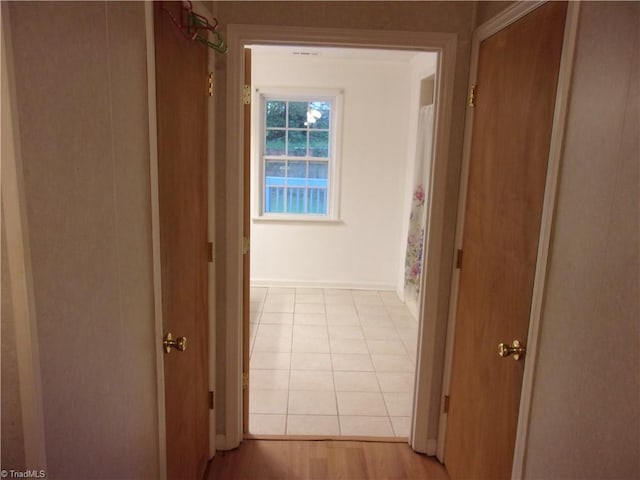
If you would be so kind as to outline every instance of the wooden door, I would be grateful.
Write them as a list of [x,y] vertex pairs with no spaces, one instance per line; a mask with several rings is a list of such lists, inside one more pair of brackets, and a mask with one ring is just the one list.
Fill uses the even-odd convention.
[[164,333],[171,332],[174,337],[187,337],[186,351],[173,350],[164,354],[167,465],[168,479],[202,479],[209,457],[208,344],[208,301],[207,202],[207,64],[208,53],[206,47],[185,37],[174,24],[165,8],[177,19],[181,19],[180,2],[165,2],[154,5],[157,104],[158,168],[162,294]]
[[549,2],[482,42],[479,49],[477,81],[463,238],[463,251],[454,341],[450,398],[445,447],[445,463],[452,479],[510,479],[511,473],[525,356],[518,361],[498,356],[498,344],[520,340],[526,344],[548,159],[566,11],[566,3]]
[[[243,119],[243,232],[244,237],[243,258],[243,298],[242,302],[243,330],[243,431],[246,434],[249,430],[249,374],[250,352],[249,348],[250,328],[250,216],[251,186],[250,182],[251,174],[251,107],[250,99],[244,98]],[[244,85],[251,87],[251,51],[248,47],[244,49]]]

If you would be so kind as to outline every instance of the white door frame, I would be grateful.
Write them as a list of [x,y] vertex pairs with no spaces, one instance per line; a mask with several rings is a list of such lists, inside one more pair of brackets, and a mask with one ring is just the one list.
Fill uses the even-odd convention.
[[[155,350],[156,372],[159,470],[160,480],[167,479],[166,420],[164,365],[164,351],[162,347],[162,341],[164,333],[163,324],[160,242],[158,171],[157,118],[154,20],[154,2],[145,0],[145,19],[147,66],[149,134],[150,150],[150,192],[151,216],[154,311]],[[214,208],[215,110],[214,97],[209,98],[207,109],[208,115],[207,138],[208,212],[208,237],[210,241],[214,238],[215,231]],[[209,263],[208,272],[209,350],[209,390],[215,393],[216,373],[216,362],[215,347],[216,343],[215,290],[215,261]],[[216,449],[215,432],[215,401],[214,408],[209,413],[209,457],[214,458]],[[193,10],[209,19],[212,15],[202,1],[193,1]],[[208,67],[210,72],[214,72],[214,52],[209,48]],[[205,48],[196,44],[193,48]]]
[[[563,141],[578,22],[579,2],[569,2],[566,19],[554,114],[539,240],[528,334],[526,343],[527,349],[517,428],[512,474],[512,478],[517,479],[522,477],[526,450],[526,446],[539,337],[541,309],[544,298],[544,288],[551,235],[552,231],[558,178]],[[493,18],[478,27],[473,33],[469,83],[469,92],[476,81],[477,75],[479,48],[481,42],[520,19],[545,3],[543,0],[533,2],[517,2]],[[455,245],[457,250],[462,248],[464,218],[468,180],[473,120],[473,109],[468,106],[465,122],[465,129]],[[443,398],[450,393],[451,369],[460,270],[454,269],[452,276],[443,383]],[[446,435],[447,413],[440,413],[437,455],[440,461],[444,461],[444,442]]]
[[[246,45],[256,44],[329,46],[336,47],[359,47],[437,52],[440,56],[437,71],[437,105],[434,138],[434,158],[432,166],[431,193],[428,233],[425,248],[424,290],[437,299],[441,289],[448,289],[449,285],[440,285],[440,268],[443,246],[446,174],[449,163],[450,128],[452,112],[456,49],[456,34],[428,33],[248,25],[229,25],[227,29],[229,52],[227,59],[227,92],[226,219],[225,228],[227,252],[225,281],[227,288],[225,313],[226,331],[226,405],[225,434],[218,436],[217,447],[224,450],[236,448],[242,440],[242,272],[243,166],[241,159],[243,148],[243,106],[242,102],[243,70],[243,50]],[[427,439],[429,411],[433,407],[430,394],[432,384],[440,381],[442,372],[434,372],[432,367],[436,350],[437,300],[423,306],[421,314],[414,400],[413,424],[410,442],[415,450],[435,455],[435,439]]]

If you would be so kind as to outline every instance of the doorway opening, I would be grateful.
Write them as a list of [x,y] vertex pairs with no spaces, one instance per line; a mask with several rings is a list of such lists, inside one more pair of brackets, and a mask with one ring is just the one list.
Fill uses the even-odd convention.
[[407,440],[411,427],[420,314],[423,256],[427,223],[438,56],[437,52],[348,48],[251,45],[251,108],[250,217],[251,247],[249,336],[244,341],[249,354],[249,435],[303,435],[329,437],[364,436]]

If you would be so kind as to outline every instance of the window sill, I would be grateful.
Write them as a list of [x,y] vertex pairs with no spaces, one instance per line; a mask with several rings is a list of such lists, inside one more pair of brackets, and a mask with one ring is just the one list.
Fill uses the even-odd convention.
[[290,215],[275,215],[269,216],[252,217],[252,223],[272,223],[295,224],[341,224],[345,223],[341,219],[337,218]]

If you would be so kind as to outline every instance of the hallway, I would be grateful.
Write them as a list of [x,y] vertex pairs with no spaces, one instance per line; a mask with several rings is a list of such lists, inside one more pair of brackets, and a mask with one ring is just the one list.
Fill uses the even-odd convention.
[[394,292],[369,290],[288,288],[267,288],[251,287],[250,433],[256,435],[291,435],[405,437],[409,434],[413,392],[418,324]]
[[418,479],[425,480],[449,480],[445,467],[434,458],[413,452],[407,444],[391,443],[340,441],[287,441],[245,440],[238,449],[227,452],[218,452],[211,463],[208,476],[208,480],[286,480],[299,479],[330,480],[336,479],[361,480],[379,480],[392,478],[396,480]]

